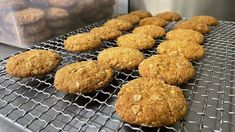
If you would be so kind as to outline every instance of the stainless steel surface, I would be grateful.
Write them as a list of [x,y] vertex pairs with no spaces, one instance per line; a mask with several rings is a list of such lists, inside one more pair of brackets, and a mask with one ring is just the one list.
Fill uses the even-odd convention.
[[235,15],[234,11],[235,4],[235,0],[130,0],[130,10],[133,10],[144,9],[149,11],[154,15],[159,12],[164,11],[175,11],[179,13],[183,16],[186,17],[190,17],[196,15],[211,15],[221,20],[226,20],[235,21]]
[[[114,107],[115,101],[117,98],[117,94],[123,84],[133,79],[138,77],[138,70],[134,70],[127,72],[115,72],[114,78],[111,83],[104,88],[89,94],[79,94],[74,95],[61,93],[54,88],[53,83],[55,72],[49,74],[41,77],[22,79],[16,78],[8,75],[5,70],[6,59],[0,60],[0,115],[14,124],[20,126],[25,131],[98,131],[119,131],[123,132],[128,131],[172,131],[195,132],[201,131],[205,132],[209,131],[220,132],[231,132],[235,131],[235,58],[235,23],[220,21],[220,25],[212,28],[210,33],[205,35],[205,46],[206,54],[204,58],[198,61],[194,61],[193,64],[197,72],[195,78],[186,84],[181,86],[188,101],[189,109],[187,116],[182,120],[173,125],[159,128],[148,128],[139,126],[131,125],[122,121],[116,114]],[[116,46],[114,41],[104,41],[102,47],[96,50],[82,53],[75,53],[67,52],[63,47],[63,40],[70,35],[83,32],[87,32],[93,28],[101,25],[106,21],[102,21],[65,35],[42,43],[32,48],[35,49],[52,49],[56,51],[61,55],[63,59],[58,69],[67,64],[83,60],[95,60],[99,52],[106,48]],[[154,48],[144,52],[146,58],[156,53]],[[171,29],[174,23],[169,23],[166,28],[167,30]],[[163,38],[156,40],[156,46],[165,39]]]

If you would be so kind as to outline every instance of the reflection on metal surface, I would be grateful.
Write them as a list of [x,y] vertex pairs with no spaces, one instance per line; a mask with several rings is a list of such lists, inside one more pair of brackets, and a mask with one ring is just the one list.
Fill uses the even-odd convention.
[[171,11],[175,11],[179,13],[183,16],[186,17],[190,17],[194,15],[211,15],[221,20],[230,20],[235,21],[235,12],[234,14],[235,8],[234,10],[235,4],[235,0],[130,0],[130,10],[145,9],[149,11],[154,14],[161,11],[166,11],[170,10]]

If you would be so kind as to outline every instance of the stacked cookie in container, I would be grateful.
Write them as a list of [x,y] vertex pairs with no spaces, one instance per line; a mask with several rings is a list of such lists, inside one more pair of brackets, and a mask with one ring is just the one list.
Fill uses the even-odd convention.
[[[101,47],[104,41],[113,41],[117,43],[113,47],[105,49],[98,53],[97,60],[81,61],[67,65],[58,70],[55,75],[54,86],[60,91],[71,94],[92,92],[96,90],[100,89],[109,84],[113,77],[114,71],[125,72],[132,70],[136,70],[139,74],[138,78],[132,80],[121,86],[117,98],[115,109],[121,119],[131,124],[140,125],[150,127],[159,127],[173,124],[184,118],[187,113],[188,108],[186,99],[180,86],[185,83],[194,78],[196,72],[191,62],[197,60],[202,59],[205,54],[205,51],[202,45],[204,41],[203,33],[209,33],[210,26],[218,25],[218,21],[213,17],[209,16],[196,16],[186,20],[181,20],[181,16],[174,12],[162,12],[153,17],[151,13],[144,11],[135,11],[128,14],[119,16],[108,21],[102,26],[91,29],[90,32],[80,33],[70,36],[64,40],[64,49],[74,53],[89,52]],[[6,69],[9,74],[20,77],[25,77],[42,75],[51,72],[56,66],[52,64],[55,60],[57,65],[60,59],[59,55],[48,51],[48,55],[41,59],[40,54],[45,51],[37,50],[33,50],[11,57],[6,66]],[[55,23],[59,21],[61,17],[68,17],[65,12],[64,15],[51,17],[47,16],[47,21],[51,21]],[[175,25],[173,30],[167,32],[164,27],[173,21],[180,21]],[[156,54],[146,58],[143,52],[155,48]],[[23,59],[26,53],[32,60],[23,61],[19,62],[19,58]],[[18,69],[24,67],[24,72],[13,69]],[[50,63],[44,63],[44,59],[52,62]],[[40,67],[44,67],[42,71],[38,70]],[[38,62],[35,67],[33,62]],[[54,24],[51,28],[56,28]],[[54,9],[58,10],[54,7],[50,9]],[[164,41],[158,42],[164,39]]]
[[94,0],[5,0],[0,2],[0,12],[1,21],[0,19],[1,27],[1,32],[3,32],[2,36],[0,41],[4,43],[10,44],[19,47],[28,47],[41,41],[46,40],[50,37],[59,35],[59,34],[74,30],[79,27],[83,26],[87,24],[101,19],[110,17],[113,13],[113,5],[115,4],[115,0],[112,0],[106,3],[105,4],[105,0],[98,2]]

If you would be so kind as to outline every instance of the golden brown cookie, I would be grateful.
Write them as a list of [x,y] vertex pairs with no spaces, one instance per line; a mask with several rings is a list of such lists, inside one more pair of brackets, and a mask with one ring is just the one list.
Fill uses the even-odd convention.
[[130,70],[134,69],[138,67],[139,63],[143,61],[144,57],[143,52],[142,54],[139,50],[127,48],[117,47],[114,47],[103,50],[100,54],[99,54],[97,58],[100,63],[102,64],[106,64],[110,65],[113,69],[122,70]]
[[77,0],[48,0],[49,4],[55,7],[66,8],[70,7],[76,4]]
[[207,24],[206,24],[199,22],[191,20],[185,20],[187,21],[180,22],[176,24],[174,28],[177,29],[191,29],[199,32],[203,34],[206,33],[208,33],[210,30]]
[[112,19],[108,21],[103,25],[107,27],[116,29],[121,31],[126,30],[130,30],[132,28],[132,24],[128,22],[118,19]]
[[167,21],[161,18],[157,17],[149,17],[145,18],[141,20],[140,20],[139,24],[140,26],[147,25],[154,25],[164,27],[165,25],[166,27]]
[[205,54],[205,50],[204,50],[203,46],[202,46],[197,43],[188,41],[176,40],[169,40],[164,42],[163,42],[159,44],[157,48],[157,52],[160,54],[165,54],[179,56],[177,55],[184,57],[190,61],[201,59],[204,55]]
[[[8,13],[6,17],[6,20],[5,20],[7,23],[21,25],[31,24],[37,22],[41,20],[45,17],[45,14],[43,10],[38,8],[26,8],[28,9],[19,10],[21,11],[12,12]],[[13,18],[14,15],[14,20]]]
[[148,17],[151,17],[152,16],[150,12],[142,10],[136,10],[138,11],[133,11],[128,14],[139,16],[138,17],[141,19]]
[[140,26],[135,28],[132,32],[134,33],[138,33],[148,35],[154,38],[158,38],[163,37],[166,33],[165,29],[161,27],[154,25],[143,25],[145,26]]
[[187,112],[187,102],[184,97],[182,90],[178,87],[169,85],[159,80],[151,78],[138,78],[133,80],[123,85],[123,86],[118,94],[118,98],[115,105],[115,109],[120,118],[126,122],[133,124],[151,127],[159,127],[167,125],[174,124],[185,116]]
[[218,21],[215,17],[209,16],[194,16],[189,20],[200,22],[206,24],[210,26],[214,26],[218,25],[219,22]]
[[137,24],[140,20],[140,18],[138,16],[134,15],[126,14],[128,15],[121,15],[116,18],[122,20],[123,20],[130,23],[135,24]]
[[89,32],[92,33],[96,35],[102,39],[100,40],[111,40],[115,39],[123,34],[122,33],[122,32],[116,29],[103,26],[102,27],[98,27],[94,28]]
[[69,17],[69,14],[67,10],[60,8],[53,7],[49,7],[46,12],[46,19],[49,20],[55,20],[67,18]]
[[95,49],[101,46],[101,42],[100,38],[93,34],[89,33],[80,33],[82,34],[77,34],[69,37],[64,41],[64,45],[65,49],[71,51],[75,52],[79,52]]
[[142,77],[144,77],[157,78],[162,80],[169,84],[177,85],[185,83],[189,80],[193,78],[195,74],[195,71],[193,66],[186,58],[178,56],[162,55],[154,55],[140,63],[139,68],[139,72]]
[[56,52],[47,50],[30,50],[32,51],[27,51],[14,56],[9,58],[6,65],[6,71],[11,75],[17,77],[28,77],[35,76],[44,75],[50,72],[57,67],[57,66],[60,62],[61,58]]
[[167,21],[178,21],[182,19],[182,18],[178,13],[174,12],[165,11],[167,12],[162,12],[157,14],[156,17],[159,17],[166,20]]
[[120,47],[128,48],[132,48],[140,50],[144,50],[152,48],[155,44],[155,43],[154,39],[150,36],[144,34],[130,33],[131,34],[126,34],[122,36],[118,37],[117,41],[117,45]]
[[174,39],[180,40],[184,40],[194,42],[201,44],[203,44],[204,40],[204,36],[200,33],[196,31],[189,29],[176,29],[178,30],[173,30],[169,31],[166,35],[166,39],[171,40],[176,40]]
[[108,84],[111,80],[112,78],[113,72],[111,68],[107,66],[99,64],[97,61],[81,61],[83,62],[78,62],[67,65],[62,68],[56,72],[55,77],[54,84],[56,89],[63,92],[67,93],[71,93],[73,94],[78,92],[83,93],[91,92],[101,88]]

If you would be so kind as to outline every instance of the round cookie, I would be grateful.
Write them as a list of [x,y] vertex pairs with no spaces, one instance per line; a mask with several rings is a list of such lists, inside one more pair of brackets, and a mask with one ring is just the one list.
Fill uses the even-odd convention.
[[135,24],[137,24],[140,20],[140,18],[138,16],[134,15],[126,14],[128,15],[121,15],[116,18],[122,20],[123,20],[130,23]]
[[139,16],[138,17],[141,19],[148,17],[151,17],[152,16],[150,12],[142,10],[136,10],[138,11],[133,11],[128,14]]
[[218,21],[215,17],[209,16],[194,16],[189,20],[200,22],[206,24],[210,26],[214,26],[218,25],[219,22]]
[[122,36],[118,37],[117,42],[116,42],[119,47],[130,48],[141,50],[144,50],[152,48],[155,44],[155,43],[154,39],[150,36],[144,34],[130,33],[131,34],[126,34]]
[[24,25],[20,26],[16,25],[18,27],[16,27],[12,25],[11,28],[11,32],[14,34],[18,33],[25,36],[26,35],[34,34],[40,32],[44,30],[46,30],[47,27],[45,22],[46,21],[42,20],[37,22],[36,23]]
[[74,94],[78,92],[83,93],[91,92],[101,88],[108,84],[111,80],[112,78],[113,72],[111,68],[107,66],[99,64],[97,61],[83,61],[81,62],[73,63],[65,66],[56,72],[55,77],[54,84],[55,88],[62,92]]
[[108,21],[103,25],[106,26],[110,28],[112,28],[123,31],[124,30],[128,30],[132,28],[132,24],[128,22],[118,19],[112,19]]
[[17,77],[29,77],[33,76],[44,75],[50,72],[57,67],[57,66],[60,62],[61,58],[56,52],[47,50],[30,50],[32,51],[27,51],[14,56],[9,58],[6,65],[6,71],[11,75]]
[[115,109],[120,118],[126,122],[133,124],[151,127],[159,127],[167,125],[174,124],[185,116],[187,112],[187,102],[184,97],[182,90],[178,87],[169,85],[159,80],[151,78],[139,78],[132,80],[126,84],[124,84],[118,94],[118,98],[115,105]]
[[97,58],[100,63],[102,64],[106,64],[110,65],[113,69],[122,70],[131,70],[137,68],[140,62],[142,62],[144,59],[144,55],[139,50],[127,48],[117,47],[114,47],[103,50],[100,54],[99,54]]
[[[12,12],[8,13],[5,20],[6,20],[7,23],[14,24],[16,23],[18,25],[25,25],[34,23],[39,21],[43,19],[45,15],[44,11],[42,9],[34,8],[26,8],[28,9],[19,10],[21,11]],[[14,19],[11,17],[14,16]]]
[[156,17],[159,17],[166,20],[167,21],[178,21],[182,19],[182,18],[178,13],[174,12],[165,11],[167,12],[162,12],[157,14]]
[[78,34],[68,37],[64,42],[64,48],[67,50],[75,52],[79,52],[95,49],[101,46],[101,42],[100,38],[93,34],[89,33],[80,33],[82,34]]
[[188,80],[192,79],[195,75],[195,71],[193,66],[186,58],[178,56],[162,55],[154,55],[140,63],[139,68],[139,72],[142,77],[144,77],[157,78],[162,80],[169,84],[176,85],[182,84],[187,82]]
[[100,40],[111,40],[115,39],[123,34],[122,33],[122,32],[116,29],[111,28],[103,26],[102,27],[98,27],[94,28],[89,32],[92,33],[96,35],[102,39]]
[[56,20],[66,18],[70,17],[69,16],[69,14],[67,10],[60,8],[53,7],[49,7],[47,10],[46,15],[46,19],[49,20]]
[[66,8],[70,7],[76,4],[76,0],[48,0],[49,4],[55,7]]
[[178,55],[184,57],[190,61],[201,59],[204,56],[205,52],[205,51],[203,47],[204,46],[198,45],[198,43],[188,41],[174,40],[169,40],[164,42],[163,42],[158,45],[157,50],[158,53],[161,54]]
[[203,34],[206,33],[208,33],[210,30],[207,24],[191,20],[185,20],[187,21],[180,22],[176,24],[174,28],[177,29],[191,29],[199,32]]
[[148,35],[154,38],[158,38],[163,37],[166,33],[165,29],[161,27],[154,25],[143,25],[145,26],[140,26],[135,28],[132,32],[134,33],[138,33]]
[[183,40],[193,42],[200,44],[203,44],[204,40],[204,36],[200,33],[196,31],[189,29],[179,29],[175,30],[172,30],[168,32],[167,31],[166,38],[166,39],[171,40],[177,39],[178,40]]
[[149,18],[145,18],[141,20],[140,20],[139,24],[140,26],[147,25],[154,25],[163,27],[166,26],[167,22],[167,21],[161,18],[157,17],[147,17]]

